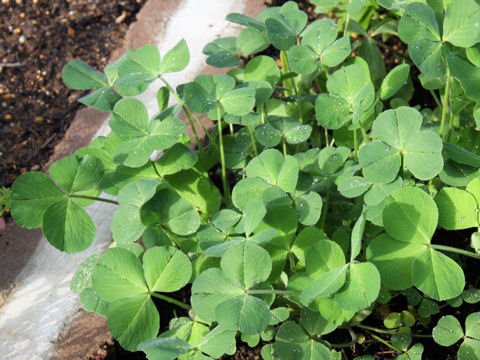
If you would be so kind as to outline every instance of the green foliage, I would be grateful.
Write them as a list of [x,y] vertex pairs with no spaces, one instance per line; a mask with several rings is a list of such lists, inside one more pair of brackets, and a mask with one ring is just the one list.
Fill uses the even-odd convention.
[[[341,355],[325,336],[341,327],[349,330],[353,341],[336,349],[366,340],[357,330],[374,337],[370,331],[391,334],[390,340],[380,339],[398,353],[396,359],[421,359],[424,348],[416,331],[432,330],[434,340],[442,346],[454,346],[459,340],[458,359],[480,359],[479,313],[468,314],[464,325],[449,314],[432,324],[432,315],[443,314],[444,306],[458,307],[479,302],[479,289],[466,288],[464,269],[473,268],[480,257],[480,221],[479,82],[480,6],[473,0],[438,1],[362,0],[311,0],[318,12],[333,12],[335,19],[323,18],[307,25],[307,16],[293,1],[263,10],[256,18],[234,13],[226,19],[244,28],[238,37],[218,38],[204,47],[208,65],[233,68],[227,74],[201,75],[174,90],[162,74],[184,70],[191,56],[183,39],[162,56],[152,44],[130,51],[100,72],[76,59],[64,66],[63,79],[70,88],[94,91],[79,101],[110,113],[111,134],[52,164],[48,174],[33,171],[19,176],[10,190],[0,190],[0,215],[9,209],[14,220],[25,228],[41,227],[48,242],[63,252],[79,252],[89,247],[95,235],[95,225],[84,208],[99,200],[117,206],[110,224],[114,243],[105,253],[92,255],[80,265],[70,284],[85,309],[107,317],[110,331],[125,349],[144,351],[149,359],[215,359],[235,353],[238,340],[254,347],[263,342],[262,359],[340,359]],[[168,329],[159,335],[160,317],[152,297],[188,311],[188,316],[172,317]],[[409,307],[383,317],[383,329],[372,329],[372,312],[404,295]],[[156,92],[154,117],[135,96],[143,92],[159,78],[164,84]],[[209,142],[201,141],[196,129],[197,114],[205,114],[216,126],[206,133]],[[382,57],[384,44],[390,38],[396,46],[389,50],[398,65],[391,69]],[[467,229],[470,249],[455,241],[456,231]],[[186,125],[177,117],[182,108],[194,137],[188,138]],[[268,48],[279,53],[278,60],[266,55],[256,55]],[[238,55],[253,55],[243,66]],[[403,54],[402,41],[408,45],[408,52]],[[416,106],[409,106],[414,93]],[[181,296],[168,294],[181,290]]]
[[10,210],[11,193],[11,189],[5,187],[1,187],[0,190],[0,216],[1,216],[6,212]]
[[449,346],[454,344],[464,337],[464,339],[458,350],[458,359],[466,360],[479,358],[480,352],[480,334],[479,327],[480,313],[476,312],[468,315],[465,321],[465,331],[463,330],[459,321],[452,315],[448,315],[441,318],[433,330],[433,339],[439,344],[443,346]]

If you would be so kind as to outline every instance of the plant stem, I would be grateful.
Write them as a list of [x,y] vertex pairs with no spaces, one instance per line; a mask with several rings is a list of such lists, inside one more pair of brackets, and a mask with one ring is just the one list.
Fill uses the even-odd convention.
[[451,140],[450,139],[452,132],[454,124],[455,115],[453,114],[451,114],[449,120],[449,124],[448,131],[446,133],[446,137],[445,137],[447,142]]
[[[210,143],[213,144],[218,150],[218,146],[215,141],[215,140],[210,133],[203,123],[199,120],[198,116],[193,112],[191,112],[191,113],[196,121],[200,126],[206,135],[209,139]],[[186,108],[188,110],[185,106],[184,112]]]
[[449,246],[443,245],[432,244],[431,247],[434,249],[446,251],[456,253],[467,256],[477,259],[480,259],[480,254],[478,254],[468,251]]
[[[389,330],[381,329],[365,325],[361,324],[354,324],[352,326],[376,332],[381,333],[392,335],[398,333],[398,331],[394,330]],[[432,338],[432,335],[424,334],[411,334],[412,337],[425,338]]]
[[360,128],[362,135],[364,143],[366,144],[370,141],[369,140],[366,130],[361,126]]
[[253,148],[253,149],[255,156],[258,156],[258,151],[256,143],[252,130],[250,126],[247,126],[248,131],[250,136]]
[[[293,94],[297,95],[297,99],[298,97],[298,92],[295,83],[293,79],[289,78],[290,79],[284,79],[283,83],[283,87],[286,88],[285,91],[285,96],[292,96]],[[280,58],[282,65],[282,74],[287,74],[290,70],[289,62],[288,61],[287,54],[285,51],[281,51],[280,54]],[[291,113],[295,112],[294,111],[294,104],[290,102],[288,104]]]
[[329,145],[329,140],[328,129],[324,128],[325,135],[326,147],[330,146]]
[[258,295],[267,294],[288,295],[290,295],[293,293],[292,292],[287,290],[263,289],[256,289],[258,290],[252,289],[254,290],[246,290],[244,291],[248,294],[254,294]]
[[430,90],[430,92],[437,106],[440,108],[442,107],[441,103],[439,99],[434,90]]
[[394,334],[398,332],[393,330],[388,330],[380,329],[373,327],[361,324],[356,324],[352,325],[352,326],[360,328],[367,330],[374,331],[379,333],[390,334]]
[[427,334],[413,334],[410,336],[414,337],[421,338],[431,338],[434,336]]
[[191,310],[191,307],[188,305],[178,300],[165,295],[160,294],[153,292],[150,295],[154,297],[158,298],[176,305],[186,310]]
[[155,171],[159,178],[163,179],[163,177],[158,170],[154,161],[151,161],[152,164]]
[[261,116],[261,123],[264,124],[266,120],[266,117],[265,104],[263,104],[260,106]]
[[289,267],[291,272],[295,272],[294,271],[295,266],[294,257],[293,253],[289,251],[288,253]]
[[221,165],[222,179],[224,194],[225,201],[228,203],[229,202],[230,192],[226,174],[225,157],[223,144],[222,125],[221,109],[220,104],[218,101],[216,105],[217,107],[217,116],[218,132],[219,140]]
[[[323,64],[322,65],[322,69],[325,73],[327,81],[328,80],[330,75],[328,67]],[[319,89],[320,91],[320,87],[318,83],[317,86]]]
[[327,193],[323,209],[322,208],[322,212],[320,222],[320,227],[323,231],[324,230],[325,222],[326,222],[326,218],[328,211],[331,194],[332,178],[330,178],[327,189]]
[[174,233],[167,228],[165,226],[160,227],[168,234],[168,236],[170,239],[174,244],[177,248],[183,252],[184,252]]
[[399,353],[403,353],[404,352],[394,346],[390,343],[378,336],[370,332],[369,333],[370,337],[371,336],[385,345],[389,347],[395,351]]
[[349,24],[350,18],[350,13],[347,12],[347,14],[344,27],[343,35],[344,37],[347,36],[347,29]]
[[285,136],[282,136],[282,140],[283,154],[285,158],[287,155],[287,149]]
[[444,140],[444,132],[445,122],[448,110],[449,110],[449,103],[450,83],[451,83],[450,74],[449,68],[447,67],[446,77],[447,77],[445,89],[444,96],[442,100],[442,109],[441,122],[440,127],[439,134]]
[[303,75],[299,74],[299,82],[298,86],[295,87],[297,95],[297,103],[299,114],[299,120],[302,125],[303,121],[303,113],[302,94],[302,76]]
[[169,90],[176,98],[179,103],[182,104],[182,108],[184,111],[186,115],[193,133],[196,143],[197,146],[200,152],[204,151],[200,142],[199,138],[192,120],[188,110],[187,110],[185,105],[184,105],[182,100],[177,93],[165,79],[161,76],[159,76],[160,79],[165,85]]
[[[288,61],[287,56],[285,51],[281,51],[280,54],[280,58],[282,65],[282,74],[287,74],[290,70]],[[290,89],[293,89],[292,79],[284,79],[283,84],[284,87],[288,89],[286,92],[286,96],[292,95],[292,90]]]
[[355,129],[354,131],[353,129],[354,135],[354,155],[355,161],[358,161],[358,146],[357,141],[358,143],[357,134],[357,129]]
[[82,199],[99,201],[103,202],[108,203],[119,205],[119,204],[117,201],[104,198],[97,197],[84,195],[78,195],[72,194],[68,196],[71,198],[78,198]]

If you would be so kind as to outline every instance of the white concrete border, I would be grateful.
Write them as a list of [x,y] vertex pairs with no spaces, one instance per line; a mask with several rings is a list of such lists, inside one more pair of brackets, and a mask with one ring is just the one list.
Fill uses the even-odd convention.
[[[0,359],[5,360],[42,360],[50,358],[55,348],[54,344],[60,332],[72,316],[80,307],[78,295],[70,291],[70,281],[79,264],[91,254],[104,251],[111,241],[110,222],[115,206],[103,203],[97,203],[87,208],[96,225],[96,235],[93,245],[87,250],[79,254],[71,255],[59,252],[42,239],[30,260],[18,276],[16,289],[0,309]],[[165,30],[156,43],[162,55],[184,37],[190,49],[190,64],[183,72],[166,75],[166,79],[174,86],[190,81],[201,72],[205,63],[205,57],[202,53],[202,47],[215,38],[234,35],[238,32],[238,28],[223,20],[229,12],[244,12],[246,0],[180,0],[181,2],[175,13],[169,20]],[[147,92],[138,97],[145,103],[151,115],[157,111],[155,94],[160,84],[154,82]],[[108,118],[97,132],[96,136],[108,133]]]

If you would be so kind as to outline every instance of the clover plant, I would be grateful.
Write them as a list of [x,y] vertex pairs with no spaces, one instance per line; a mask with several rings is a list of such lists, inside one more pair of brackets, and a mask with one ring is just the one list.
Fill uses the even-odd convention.
[[[226,19],[243,27],[239,37],[218,38],[204,47],[208,65],[231,68],[220,75],[201,75],[173,89],[163,75],[185,69],[190,55],[184,39],[163,55],[151,44],[130,51],[100,72],[76,59],[64,66],[63,81],[73,89],[94,91],[80,99],[81,103],[110,113],[110,133],[51,165],[49,173],[32,172],[21,175],[11,188],[11,215],[24,228],[41,228],[48,242],[61,251],[72,253],[87,249],[95,237],[95,224],[85,207],[101,200],[116,208],[110,225],[114,242],[104,254],[92,255],[80,266],[72,281],[72,291],[78,292],[85,309],[107,316],[110,332],[126,350],[143,350],[149,359],[213,359],[235,352],[239,340],[253,347],[261,345],[263,359],[341,359],[340,350],[370,336],[392,348],[398,359],[420,359],[424,350],[417,324],[427,329],[443,307],[478,302],[479,289],[466,289],[465,263],[480,260],[480,159],[479,150],[480,7],[475,0],[436,1],[384,0],[314,0],[318,12],[333,12],[335,19],[323,18],[307,24],[307,16],[293,1],[262,11],[256,18],[231,13]],[[477,312],[467,316],[464,331],[455,316],[443,316],[433,330],[433,340],[447,347],[463,338],[458,359],[480,359]],[[407,48],[396,66],[387,68],[378,47],[390,38]],[[383,315],[383,329],[371,326],[375,309],[398,296],[406,297],[406,308]],[[159,313],[153,300],[167,302],[185,311],[160,332]],[[156,96],[157,113],[150,116],[145,105],[134,96],[161,83]],[[323,337],[343,330],[351,334],[351,342],[337,345]],[[408,105],[421,91],[433,105]],[[471,241],[466,245],[451,231],[468,229]],[[268,47],[280,60],[259,54]],[[217,124],[209,132],[202,121],[206,118]],[[204,129],[203,140],[195,125]]]

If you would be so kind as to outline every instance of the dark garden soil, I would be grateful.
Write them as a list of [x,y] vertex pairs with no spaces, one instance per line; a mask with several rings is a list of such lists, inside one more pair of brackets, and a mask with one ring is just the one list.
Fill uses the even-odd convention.
[[18,175],[26,171],[39,170],[47,163],[56,144],[62,139],[76,112],[82,105],[76,102],[83,93],[66,88],[62,81],[62,67],[71,59],[75,57],[100,68],[105,65],[111,53],[118,45],[124,36],[129,24],[135,20],[135,15],[146,0],[2,0],[0,4],[0,186],[10,186]]
[[[10,186],[18,175],[26,171],[41,170],[48,161],[56,144],[62,139],[77,110],[83,106],[76,101],[83,93],[66,89],[61,78],[62,67],[74,57],[100,68],[105,65],[111,53],[121,41],[130,23],[135,21],[135,15],[147,0],[1,0],[0,5],[0,186]],[[357,331],[367,337],[363,344],[343,349],[348,359],[362,355],[372,355],[377,359],[393,359],[396,355],[391,349],[373,338],[367,332]],[[124,350],[115,342],[103,344],[98,353],[92,354],[91,360],[106,359],[145,359],[144,353],[132,353]],[[382,318],[391,311],[402,311],[408,307],[404,296],[398,296],[389,306],[385,306],[365,320],[364,324],[382,328]],[[456,359],[456,347],[443,348],[437,345],[430,339],[420,338],[425,347],[424,359]],[[405,50],[392,37],[381,50],[385,57],[388,71],[397,65]],[[160,313],[162,332],[168,328],[168,321],[174,316],[189,316],[184,310],[160,300],[156,304]],[[478,305],[465,304],[456,309],[448,306],[442,309],[442,313],[432,317],[431,323],[435,325],[441,315],[454,314],[462,322],[469,313],[480,310]],[[237,346],[238,350],[235,355],[221,358],[240,360],[260,359],[261,346],[251,349],[239,340]],[[468,286],[480,287],[480,270],[475,260],[463,263]],[[433,243],[464,243],[469,234],[455,231],[455,240],[447,231],[439,232]],[[413,104],[434,107],[433,100],[428,92],[414,94]],[[299,6],[309,14],[309,22],[319,18],[308,0],[298,0]],[[332,343],[344,343],[350,340],[348,332],[338,331],[335,336],[326,337]],[[188,303],[189,294],[184,290],[170,295]],[[270,0],[265,3],[270,6],[279,6],[287,0]],[[430,332],[418,324],[413,330],[416,334]],[[276,56],[270,48],[268,55]],[[424,90],[420,85],[414,88]],[[387,340],[389,336],[380,336]]]

